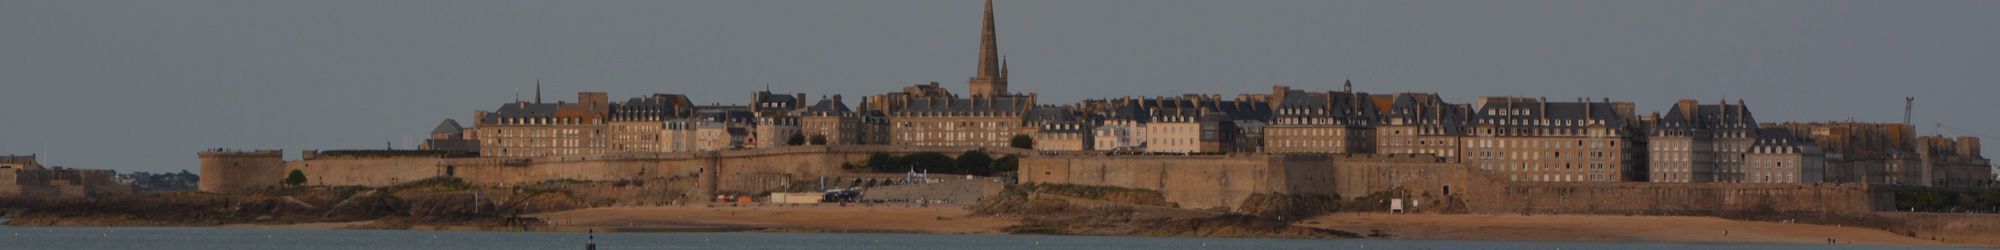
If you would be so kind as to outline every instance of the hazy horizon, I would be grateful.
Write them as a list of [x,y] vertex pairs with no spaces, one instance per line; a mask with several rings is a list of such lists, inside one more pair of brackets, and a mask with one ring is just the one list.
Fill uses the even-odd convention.
[[[156,172],[196,168],[195,152],[208,148],[305,150],[396,147],[412,148],[442,119],[456,119],[469,126],[471,114],[532,95],[535,79],[542,79],[546,101],[574,100],[576,91],[607,91],[614,101],[652,93],[686,93],[698,103],[740,104],[767,85],[775,92],[846,96],[851,106],[862,97],[935,81],[960,94],[974,67],[982,1],[857,1],[552,2],[510,1],[171,1],[0,1],[0,106],[0,154],[46,154],[44,165]],[[1678,99],[1745,101],[1761,122],[1847,120],[1901,122],[1904,96],[1916,96],[1915,124],[1921,134],[1936,134],[1935,122],[1960,129],[1959,136],[2000,132],[2000,118],[1985,94],[1999,90],[2000,1],[1465,1],[1016,1],[995,2],[1000,51],[1010,59],[1011,91],[1039,93],[1042,104],[1065,104],[1088,98],[1161,95],[1267,93],[1274,84],[1312,90],[1337,90],[1344,79],[1352,79],[1358,92],[1437,92],[1453,102],[1468,103],[1476,96],[1525,96],[1564,100],[1605,97],[1638,104],[1639,113],[1661,112]]]

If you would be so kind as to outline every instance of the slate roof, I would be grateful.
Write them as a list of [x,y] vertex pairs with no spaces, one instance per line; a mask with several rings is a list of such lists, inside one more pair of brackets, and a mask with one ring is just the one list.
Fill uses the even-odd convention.
[[1465,122],[1463,118],[1470,112],[1465,106],[1447,103],[1438,95],[1433,93],[1401,93],[1394,95],[1394,99],[1382,115],[1385,122],[1400,118],[1403,125],[1415,125],[1442,128],[1446,134],[1457,134],[1462,133]]
[[648,96],[631,98],[624,102],[612,104],[610,115],[614,120],[664,120],[691,116],[693,107],[692,101],[684,95],[672,94],[655,94]]
[[1765,128],[1758,129],[1756,141],[1752,145],[1752,151],[1759,151],[1770,152],[1775,151],[1781,153],[1796,153],[1812,149],[1817,149],[1817,145],[1809,139],[1791,134],[1789,130],[1782,128]]
[[501,118],[519,117],[534,118],[551,117],[555,116],[559,107],[558,104],[548,103],[507,103],[499,107],[488,113],[480,123],[482,124],[497,123]]
[[464,127],[454,120],[452,119],[445,119],[432,130],[430,134],[448,134],[457,135],[463,133]]
[[822,99],[822,100],[806,109],[805,113],[809,115],[828,116],[847,116],[857,114],[855,112],[842,102],[838,102],[833,99]]
[[1684,100],[1675,105],[1651,126],[1651,135],[1688,135],[1692,133],[1711,133],[1725,135],[1732,133],[1747,137],[1754,137],[1758,127],[1754,116],[1746,106],[1740,103],[1736,104],[1696,104],[1691,100]]
[[1008,113],[1019,114],[1029,111],[1032,107],[1031,99],[1025,96],[998,96],[996,97],[961,98],[940,97],[934,98],[925,97],[908,99],[899,109],[888,112],[892,115],[924,115],[928,114],[955,115],[1008,114]]
[[[1579,128],[1589,126],[1586,120],[1602,120],[1607,127],[1623,127],[1625,120],[1616,111],[1611,102],[1546,102],[1525,98],[1508,98],[1501,101],[1489,102],[1474,114],[1475,124],[1488,124],[1509,127]],[[1510,110],[1517,110],[1525,112],[1510,112]],[[1544,124],[1542,120],[1550,121]]]
[[1376,107],[1376,100],[1365,93],[1331,92],[1312,92],[1300,90],[1287,90],[1276,106],[1273,117],[1273,124],[1314,124],[1337,125],[1329,122],[1350,126],[1372,126],[1380,117],[1381,108]]
[[706,108],[698,109],[690,118],[706,123],[727,122],[744,123],[753,122],[755,118],[755,114],[746,108],[740,107],[710,107]]
[[0,157],[0,163],[16,164],[31,165],[36,165],[38,164],[36,155],[5,155]]

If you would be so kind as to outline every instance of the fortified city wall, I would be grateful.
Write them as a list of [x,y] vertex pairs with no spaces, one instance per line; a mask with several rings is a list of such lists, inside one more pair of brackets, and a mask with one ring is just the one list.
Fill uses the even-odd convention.
[[[1011,148],[988,148],[990,154],[1024,154],[1019,175],[1022,183],[1058,183],[1162,190],[1168,201],[1185,208],[1234,208],[1253,193],[1328,194],[1350,199],[1387,191],[1417,211],[1453,211],[1491,213],[1710,214],[1732,212],[1808,212],[1857,213],[1891,209],[1892,192],[1856,185],[1800,184],[1556,183],[1505,181],[1489,174],[1425,155],[1106,155],[1099,153],[1044,154]],[[283,162],[278,151],[211,151],[202,153],[203,192],[246,192],[279,185],[290,170],[299,170],[308,177],[310,185],[346,186],[381,186],[442,176],[454,176],[470,182],[491,185],[515,185],[557,180],[607,181],[660,178],[693,180],[696,197],[720,193],[753,194],[813,182],[820,177],[842,177],[842,164],[860,164],[872,153],[958,152],[972,148],[880,146],[803,146],[739,151],[516,158],[444,158],[429,156],[326,156]]]
[[1162,191],[1168,200],[1186,208],[1236,207],[1252,193],[1269,192],[1309,194],[1333,194],[1348,199],[1386,191],[1405,200],[1406,206],[1419,211],[1456,211],[1480,213],[1596,213],[1619,214],[1710,214],[1744,212],[1825,213],[1862,213],[1891,209],[1893,199],[1887,191],[1869,189],[1860,185],[1802,184],[1768,184],[1586,183],[1514,182],[1460,165],[1421,155],[1326,155],[1126,156],[1063,154],[1024,158],[1020,171],[1022,183],[1054,183],[1127,187]]
[[[1251,195],[1258,193],[1284,193],[1338,195],[1342,197],[1356,197],[1397,186],[1436,182],[1431,175],[1422,175],[1426,171],[1403,171],[1401,177],[1380,169],[1421,169],[1417,167],[1457,166],[1426,156],[1379,155],[1338,156],[1241,154],[1219,155],[1110,155],[1087,153],[1069,153],[1023,158],[1019,174],[1022,183],[1051,183],[1136,188],[1162,191],[1168,201],[1185,208],[1234,208]],[[1398,166],[1409,168],[1387,168]]]
[[202,178],[198,184],[198,189],[207,192],[229,193],[259,190],[280,185],[286,173],[282,150],[261,150],[241,151],[218,149],[199,152],[200,164],[199,173]]
[[[845,163],[861,164],[873,153],[904,154],[922,152],[937,152],[953,154],[974,149],[969,147],[927,147],[842,145],[838,146],[798,146],[736,151],[670,153],[641,153],[586,156],[482,158],[445,158],[433,156],[319,156],[307,153],[301,160],[286,162],[279,151],[233,152],[203,152],[201,190],[207,192],[233,193],[254,191],[279,185],[290,171],[298,170],[308,177],[307,185],[344,186],[382,186],[443,176],[457,177],[469,182],[490,185],[516,185],[558,180],[606,181],[682,177],[696,178],[697,188],[705,195],[718,192],[751,194],[785,188],[797,181],[842,174],[840,167]],[[983,148],[992,155],[1010,154],[1027,155],[1031,151],[1009,148]]]

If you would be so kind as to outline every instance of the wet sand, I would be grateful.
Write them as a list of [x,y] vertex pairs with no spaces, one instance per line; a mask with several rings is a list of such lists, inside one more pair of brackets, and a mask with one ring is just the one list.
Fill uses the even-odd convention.
[[1001,228],[1018,224],[1019,219],[973,216],[971,211],[957,207],[917,207],[900,205],[888,206],[883,205],[869,206],[820,204],[816,206],[781,206],[775,205],[730,207],[725,205],[713,207],[701,206],[621,207],[596,208],[530,215],[548,221],[555,228],[573,230],[580,228],[620,231],[750,231],[877,232],[892,232],[966,234],[1000,233]]
[[1335,229],[1365,234],[1378,229],[1396,239],[1581,241],[1624,241],[1825,244],[1828,238],[1837,239],[1839,244],[1964,246],[1908,237],[1876,229],[1820,225],[1741,221],[1710,217],[1666,216],[1562,215],[1456,215],[1357,213],[1338,213],[1303,221],[1295,225]]

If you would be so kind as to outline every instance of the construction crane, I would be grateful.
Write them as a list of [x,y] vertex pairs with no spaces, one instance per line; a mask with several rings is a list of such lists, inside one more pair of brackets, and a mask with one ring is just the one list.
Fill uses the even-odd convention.
[[1913,107],[1914,103],[1914,97],[1906,97],[1906,103],[1905,112],[1903,120],[1903,124],[1908,125],[1914,127],[1914,124],[1912,120]]

